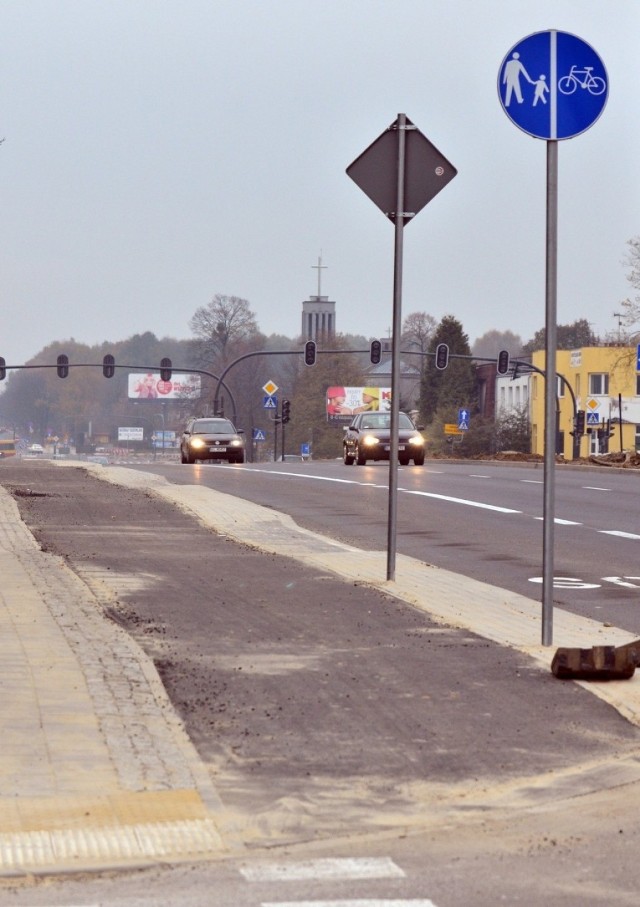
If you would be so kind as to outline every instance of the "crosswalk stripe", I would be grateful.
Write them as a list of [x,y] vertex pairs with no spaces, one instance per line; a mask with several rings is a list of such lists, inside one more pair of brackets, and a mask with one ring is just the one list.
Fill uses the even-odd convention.
[[324,880],[345,880],[403,878],[405,874],[390,858],[330,858],[304,861],[292,861],[277,863],[260,863],[248,865],[240,868],[241,874],[249,881]]

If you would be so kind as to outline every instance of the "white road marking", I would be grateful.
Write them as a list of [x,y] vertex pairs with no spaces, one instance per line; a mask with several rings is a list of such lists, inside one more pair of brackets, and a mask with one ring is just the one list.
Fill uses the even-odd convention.
[[609,530],[597,530],[601,534],[605,534],[622,538],[630,539],[635,540],[640,540],[640,535],[623,531]]
[[637,583],[630,582],[630,580],[640,580],[640,576],[627,576],[623,577],[611,576],[605,576],[607,577],[602,577],[603,581],[610,582],[615,585],[627,588],[633,588],[637,589],[640,588]]
[[[553,580],[553,588],[558,589],[579,589],[583,590],[601,588],[600,584],[589,583],[577,578],[569,577],[555,576]],[[527,581],[537,584],[543,584],[543,577],[532,577]]]
[[436,907],[433,901],[426,899],[346,899],[339,900],[268,902],[262,902],[262,907]]
[[304,861],[273,862],[252,864],[240,869],[241,874],[249,881],[328,880],[348,880],[404,878],[405,874],[390,858],[329,858]]
[[469,477],[483,478],[486,479],[491,478],[489,475],[477,474],[469,474]]
[[495,505],[472,501],[467,499],[462,499],[455,497],[426,492],[399,488],[398,490],[404,493],[427,497],[434,499],[446,501],[498,512],[512,514],[519,514],[523,511],[516,510]]
[[523,483],[528,484],[537,484],[542,485],[543,483],[544,485],[543,480],[519,480]]
[[[584,524],[575,521],[560,519],[562,518],[554,518],[554,523],[561,525],[570,525],[579,526]],[[541,521],[543,520],[543,517],[535,517],[536,520]]]
[[594,486],[582,486],[583,490],[588,490],[603,491],[607,492],[611,490],[612,489],[602,487]]

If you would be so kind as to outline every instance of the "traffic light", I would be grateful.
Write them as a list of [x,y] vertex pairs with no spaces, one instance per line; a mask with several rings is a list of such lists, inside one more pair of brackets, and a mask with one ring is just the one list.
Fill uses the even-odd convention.
[[63,378],[68,377],[69,371],[69,360],[67,354],[60,354],[57,358],[57,373],[58,377]]
[[498,354],[497,363],[497,370],[498,374],[503,375],[507,374],[509,370],[510,362],[510,358],[508,350],[500,350]]
[[161,360],[160,367],[160,377],[163,382],[168,382],[171,380],[172,372],[172,362],[170,358],[165,357]]
[[381,356],[382,348],[381,341],[375,339],[371,341],[370,350],[370,360],[372,364],[379,364],[381,360]]
[[435,365],[438,370],[442,370],[447,369],[449,357],[449,346],[445,343],[439,343],[436,349],[435,358]]
[[578,410],[576,414],[576,434],[580,436],[584,434],[585,428],[585,410]]
[[110,378],[114,377],[115,371],[115,360],[114,356],[110,354],[106,354],[103,358],[103,374],[105,378]]
[[6,377],[6,362],[4,358],[5,357],[0,357],[0,380],[4,380]]
[[304,353],[304,359],[305,365],[310,366],[315,365],[316,361],[316,342],[312,340],[308,340],[305,344]]
[[289,423],[290,419],[290,400],[283,400],[282,405],[282,413],[281,420],[283,424]]

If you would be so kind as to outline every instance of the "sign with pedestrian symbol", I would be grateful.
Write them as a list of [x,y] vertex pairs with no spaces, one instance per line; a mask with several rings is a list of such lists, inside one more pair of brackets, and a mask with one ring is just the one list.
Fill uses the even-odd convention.
[[263,408],[268,409],[277,409],[277,397],[270,395],[268,395],[263,398]]
[[504,111],[516,126],[533,137],[548,140],[569,139],[587,130],[601,115],[608,97],[608,77],[603,61],[589,44],[572,34],[553,30],[528,35],[510,49],[500,66],[498,80],[498,94]]
[[586,412],[586,425],[599,425],[600,420],[598,411]]
[[266,440],[266,436],[264,431],[262,429],[254,428],[253,431],[253,441],[258,442],[262,442]]
[[469,428],[470,414],[468,410],[464,408],[460,408],[458,411],[458,422],[457,426],[459,431],[467,431]]

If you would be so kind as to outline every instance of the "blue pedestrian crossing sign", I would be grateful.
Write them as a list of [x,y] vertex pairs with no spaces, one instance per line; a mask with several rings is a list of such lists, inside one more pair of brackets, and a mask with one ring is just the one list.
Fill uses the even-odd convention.
[[586,425],[599,425],[600,421],[599,413],[596,411],[586,412]]
[[459,431],[466,431],[469,429],[470,415],[469,410],[461,407],[458,411],[458,418],[457,427]]
[[268,409],[277,409],[277,397],[274,395],[266,395],[263,399],[263,408]]
[[253,441],[261,442],[266,440],[266,436],[264,431],[258,428],[254,428],[252,437]]
[[595,50],[586,42],[572,34],[555,30],[533,33],[524,38],[511,48],[500,65],[498,80],[499,99],[506,114],[517,127],[533,137],[548,140],[560,140],[575,137],[590,128],[600,116],[606,104],[609,86],[607,73],[603,62]]

